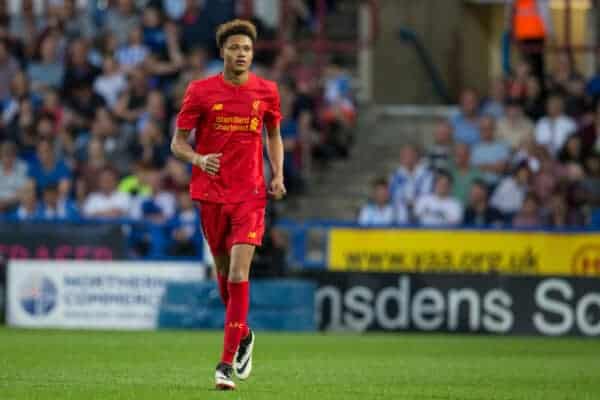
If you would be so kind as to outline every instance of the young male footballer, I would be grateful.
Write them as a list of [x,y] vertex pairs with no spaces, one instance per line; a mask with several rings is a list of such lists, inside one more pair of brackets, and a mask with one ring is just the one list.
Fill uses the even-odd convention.
[[[252,354],[255,336],[247,324],[249,301],[249,271],[255,248],[261,244],[265,228],[264,221],[267,194],[277,200],[286,194],[283,178],[283,146],[280,131],[280,101],[276,83],[261,78],[250,72],[257,35],[255,26],[250,22],[236,19],[220,26],[216,33],[216,41],[224,62],[224,73],[204,79],[193,81],[188,85],[176,123],[176,130],[171,143],[171,150],[176,157],[193,165],[189,194],[199,205],[203,231],[215,260],[220,295],[226,308],[222,357],[215,371],[216,388],[223,390],[234,390],[233,372],[240,379],[248,378],[252,369]],[[263,125],[266,129],[267,149],[273,176],[267,190],[263,173]],[[195,130],[195,147],[188,145],[187,137]]]

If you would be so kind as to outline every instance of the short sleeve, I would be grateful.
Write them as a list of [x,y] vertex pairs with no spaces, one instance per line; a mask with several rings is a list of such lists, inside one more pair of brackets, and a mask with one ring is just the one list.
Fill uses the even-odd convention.
[[198,87],[192,83],[190,83],[187,88],[184,97],[181,108],[176,120],[176,126],[178,129],[191,130],[195,128],[196,124],[202,113],[202,106],[199,98]]
[[273,85],[272,94],[268,102],[267,107],[265,111],[264,118],[264,122],[267,128],[272,128],[278,125],[281,119],[280,102],[280,98],[278,90],[276,84]]

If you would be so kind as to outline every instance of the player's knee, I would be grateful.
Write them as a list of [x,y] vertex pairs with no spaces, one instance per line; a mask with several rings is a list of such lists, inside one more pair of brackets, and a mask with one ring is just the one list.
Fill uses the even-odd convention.
[[234,282],[240,282],[247,281],[248,279],[248,272],[241,268],[237,268],[233,267],[230,269],[229,276],[229,281]]

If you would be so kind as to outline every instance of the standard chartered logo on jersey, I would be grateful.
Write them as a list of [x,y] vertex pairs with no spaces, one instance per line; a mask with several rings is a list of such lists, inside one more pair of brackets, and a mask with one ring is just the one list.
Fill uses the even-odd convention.
[[215,119],[214,129],[218,131],[234,132],[239,131],[258,131],[260,123],[260,121],[257,117],[249,118],[251,117],[235,116],[217,116]]

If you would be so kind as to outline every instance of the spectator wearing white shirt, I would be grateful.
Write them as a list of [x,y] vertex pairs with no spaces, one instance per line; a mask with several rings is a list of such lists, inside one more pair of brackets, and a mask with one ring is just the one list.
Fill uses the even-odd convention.
[[421,196],[416,203],[414,213],[416,218],[419,223],[425,226],[457,226],[462,222],[463,212],[463,208],[460,202],[455,198],[450,195],[451,191],[452,179],[448,173],[442,171],[437,174],[434,193]]
[[127,87],[127,81],[125,77],[125,74],[119,71],[119,66],[114,57],[106,56],[103,62],[103,69],[102,74],[98,76],[94,82],[94,88],[95,92],[102,96],[111,109],[114,107],[118,100],[120,95]]
[[531,177],[531,171],[526,163],[521,163],[516,169],[512,176],[508,176],[501,181],[494,191],[490,201],[491,205],[503,213],[506,217],[510,218],[521,209],[524,200],[526,195],[530,189]]
[[433,175],[425,160],[419,160],[419,154],[415,146],[410,144],[402,147],[400,154],[400,166],[391,177],[390,184],[390,194],[393,205],[400,204],[411,209],[418,196],[422,196],[431,192],[433,180]]
[[403,224],[408,223],[408,214],[406,208],[402,204],[395,208],[390,202],[388,184],[385,179],[378,179],[373,183],[372,201],[362,207],[359,214],[358,223],[364,226],[382,226],[396,224]]
[[117,178],[116,173],[112,170],[107,168],[102,171],[99,177],[99,191],[91,193],[86,199],[83,206],[83,213],[85,217],[92,218],[113,218],[126,217],[130,209],[130,196],[117,190]]
[[563,113],[564,105],[563,99],[560,95],[554,94],[549,97],[546,103],[546,115],[537,122],[535,129],[535,138],[537,143],[546,147],[554,157],[563,146],[569,136],[573,134],[577,128],[576,122],[572,119]]

